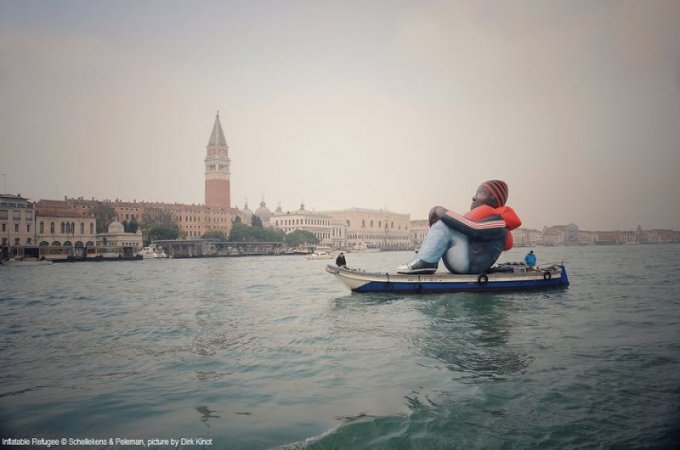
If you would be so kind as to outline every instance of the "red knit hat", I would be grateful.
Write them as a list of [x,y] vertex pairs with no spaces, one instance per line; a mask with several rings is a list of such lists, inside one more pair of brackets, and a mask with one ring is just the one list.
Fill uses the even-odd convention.
[[507,200],[509,191],[506,183],[500,180],[490,180],[481,184],[490,194],[492,194],[497,201],[499,207],[504,206]]

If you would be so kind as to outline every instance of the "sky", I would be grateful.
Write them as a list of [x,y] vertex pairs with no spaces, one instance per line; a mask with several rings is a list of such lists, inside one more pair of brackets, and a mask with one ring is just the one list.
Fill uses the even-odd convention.
[[70,1],[0,0],[0,190],[37,200],[71,197],[190,203],[204,203],[204,157],[217,110],[230,149],[232,206],[256,208],[263,199],[270,209],[297,210],[300,204],[317,211],[355,207],[390,210],[423,220],[432,206],[441,205],[464,214],[480,182],[499,178],[509,183],[509,202],[529,229],[572,223],[585,230],[624,230],[637,228],[680,228],[680,1],[543,0],[491,1],[351,1]]

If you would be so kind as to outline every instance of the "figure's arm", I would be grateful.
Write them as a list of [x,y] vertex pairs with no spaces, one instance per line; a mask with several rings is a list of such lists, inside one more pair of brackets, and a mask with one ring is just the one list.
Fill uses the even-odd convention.
[[507,232],[505,222],[501,219],[493,219],[477,222],[468,219],[461,215],[449,210],[443,215],[440,218],[447,226],[466,235],[470,239],[484,241],[497,239],[505,237]]

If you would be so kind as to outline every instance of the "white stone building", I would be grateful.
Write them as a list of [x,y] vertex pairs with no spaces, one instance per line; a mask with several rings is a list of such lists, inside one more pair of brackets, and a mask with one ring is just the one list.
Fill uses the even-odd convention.
[[411,226],[411,232],[410,230],[411,240],[414,248],[419,248],[422,244],[423,241],[429,230],[429,220],[425,219],[426,220],[413,220],[410,222]]
[[141,250],[143,247],[142,231],[138,229],[136,233],[125,232],[123,224],[117,221],[113,221],[108,227],[108,233],[101,233],[97,234],[97,246],[103,246],[126,247],[131,247],[136,250]]
[[310,232],[314,234],[322,245],[329,246],[335,248],[343,248],[344,226],[340,223],[334,222],[332,217],[327,214],[306,210],[303,202],[297,211],[293,212],[283,212],[280,207],[269,217],[269,225],[282,230],[287,234],[297,230],[302,230]]
[[36,242],[42,246],[50,245],[81,248],[94,246],[96,241],[96,220],[93,213],[85,209],[73,206],[67,206],[64,202],[49,200],[40,200],[36,206]]
[[6,246],[31,245],[35,245],[35,225],[34,204],[20,195],[2,194],[0,197],[0,235],[1,243]]
[[343,224],[346,228],[346,247],[350,248],[356,245],[374,246],[383,250],[405,250],[413,248],[410,229],[410,214],[397,213],[381,209],[379,210],[360,208],[350,208],[343,210],[326,211],[322,212],[333,220]]

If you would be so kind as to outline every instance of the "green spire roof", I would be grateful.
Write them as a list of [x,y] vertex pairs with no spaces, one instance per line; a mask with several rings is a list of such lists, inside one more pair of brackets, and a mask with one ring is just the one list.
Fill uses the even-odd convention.
[[212,132],[211,133],[209,142],[208,146],[221,146],[226,147],[227,145],[219,118],[219,112],[218,110]]

